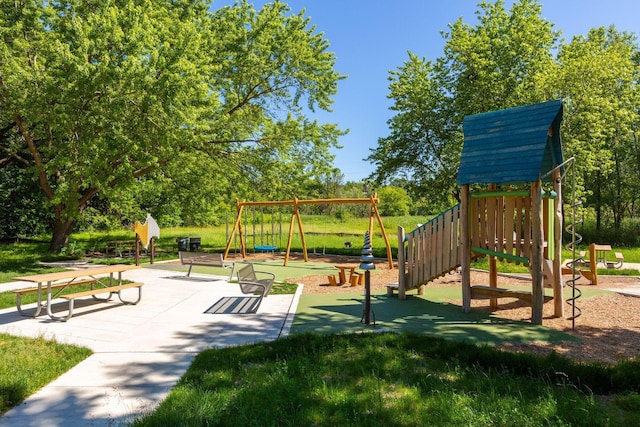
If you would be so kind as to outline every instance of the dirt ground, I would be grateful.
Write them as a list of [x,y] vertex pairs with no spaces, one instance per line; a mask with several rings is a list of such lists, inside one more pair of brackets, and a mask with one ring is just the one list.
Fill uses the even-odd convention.
[[[564,318],[553,318],[553,302],[547,302],[544,306],[543,325],[568,333],[581,339],[579,342],[569,341],[554,343],[505,344],[500,347],[510,351],[544,354],[555,351],[577,361],[597,361],[608,363],[631,359],[640,360],[640,297],[612,294],[579,299],[582,315],[575,319],[575,328],[572,328],[572,321]],[[488,300],[472,300],[472,309],[491,312],[500,317],[518,320],[531,321],[531,308],[527,304],[515,299],[501,299],[499,309],[490,309]],[[355,289],[349,285],[337,286],[329,286],[326,274],[296,278],[294,281],[304,285],[303,293],[351,292]],[[376,260],[376,273],[371,275],[371,289],[377,291],[386,291],[386,285],[398,282],[398,269],[390,270],[386,260]],[[636,277],[617,277],[600,275],[598,288],[607,289],[640,286],[640,279]],[[427,286],[461,286],[460,274],[454,272],[446,275],[432,282]],[[335,256],[314,256],[310,261],[359,264],[359,259]],[[472,285],[488,285],[488,276],[486,272],[472,271],[471,276]],[[500,275],[498,286],[527,283],[527,280]],[[568,303],[565,307],[565,318],[572,313]],[[461,306],[462,300],[449,301]],[[577,284],[590,284],[582,279]],[[293,256],[289,259],[297,259]]]

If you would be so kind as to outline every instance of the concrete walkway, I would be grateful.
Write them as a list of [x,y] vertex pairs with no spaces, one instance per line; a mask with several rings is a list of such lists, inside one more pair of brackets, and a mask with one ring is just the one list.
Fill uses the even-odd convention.
[[[634,285],[630,285],[624,288],[616,288],[606,289],[608,290],[622,294],[628,296],[640,297],[640,281]],[[640,263],[629,263],[625,262],[622,268],[627,269],[631,269],[640,270]]]
[[[301,289],[294,295],[272,295],[264,299],[257,314],[229,314],[222,307],[212,314],[214,304],[222,299],[232,302],[246,297],[236,284],[229,284],[221,277],[198,275],[186,278],[182,272],[152,268],[124,272],[123,278],[144,283],[141,303],[127,307],[118,302],[81,304],[77,301],[73,317],[67,322],[52,321],[44,314],[35,319],[19,315],[15,308],[0,310],[0,331],[21,336],[49,338],[90,348],[94,354],[34,394],[0,418],[0,426],[111,426],[124,425],[143,414],[153,411],[185,372],[196,355],[206,349],[272,340],[287,334],[295,312]],[[30,286],[26,283],[2,284],[2,289]],[[67,303],[60,300],[59,308],[63,309]]]

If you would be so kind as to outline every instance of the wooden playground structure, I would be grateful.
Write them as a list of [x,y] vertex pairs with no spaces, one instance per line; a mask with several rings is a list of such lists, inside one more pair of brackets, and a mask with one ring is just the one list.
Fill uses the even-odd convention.
[[[398,234],[399,298],[405,298],[407,289],[420,289],[433,279],[459,268],[462,276],[463,312],[471,311],[470,299],[489,299],[492,306],[497,306],[497,298],[510,297],[528,301],[532,307],[531,323],[542,324],[543,303],[552,297],[545,296],[544,287],[553,288],[554,316],[561,317],[564,313],[561,260],[562,230],[562,172],[564,165],[559,131],[563,112],[562,101],[559,100],[465,117],[463,125],[465,140],[458,175],[458,183],[461,187],[461,202],[408,234],[399,226]],[[532,279],[531,292],[497,288],[497,259],[528,265]],[[470,286],[470,265],[473,258],[489,256],[489,286]]]
[[[308,262],[309,260],[302,221],[300,214],[299,207],[303,205],[348,204],[366,204],[370,205],[370,211],[368,229],[369,235],[373,237],[373,227],[374,221],[377,221],[385,244],[389,268],[393,270],[393,262],[391,249],[387,235],[377,208],[379,201],[376,193],[368,198],[345,198],[323,199],[315,199],[301,200],[296,197],[292,200],[278,201],[252,201],[252,202],[236,200],[237,213],[235,222],[227,243],[223,257],[226,260],[236,234],[238,233],[243,260],[247,255],[245,238],[242,232],[242,215],[245,207],[262,207],[291,206],[292,208],[287,245],[285,255],[284,266],[287,266],[290,254],[294,230],[294,223],[297,221],[299,231],[301,239],[304,260]],[[277,248],[271,246],[263,248],[269,250],[274,250]]]

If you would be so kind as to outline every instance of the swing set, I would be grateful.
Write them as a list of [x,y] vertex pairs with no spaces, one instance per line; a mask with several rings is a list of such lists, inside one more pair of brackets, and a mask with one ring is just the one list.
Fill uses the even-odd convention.
[[[383,238],[385,243],[389,267],[393,270],[393,263],[390,245],[380,216],[377,207],[379,200],[376,193],[368,198],[346,198],[324,199],[315,199],[301,200],[296,197],[292,200],[278,201],[268,201],[242,202],[236,199],[237,212],[237,216],[224,253],[224,258],[226,260],[237,231],[239,238],[241,249],[242,259],[247,258],[245,237],[242,232],[242,215],[245,207],[259,207],[292,206],[292,212],[290,222],[287,246],[285,254],[284,266],[287,266],[290,253],[294,229],[294,223],[297,221],[299,231],[301,238],[303,254],[305,262],[309,261],[303,226],[300,214],[299,207],[303,205],[348,204],[370,204],[370,210],[368,231],[370,236],[373,236],[373,229],[374,219],[377,220]],[[273,246],[264,247],[270,250],[276,250]]]

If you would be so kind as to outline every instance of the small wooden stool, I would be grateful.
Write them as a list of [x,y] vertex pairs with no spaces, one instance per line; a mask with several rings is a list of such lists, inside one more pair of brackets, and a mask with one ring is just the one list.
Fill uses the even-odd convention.
[[329,285],[332,286],[337,286],[337,284],[336,277],[333,275],[329,275],[328,277]]
[[352,287],[358,285],[359,281],[360,274],[356,273],[355,273],[351,275],[350,279],[350,283]]

